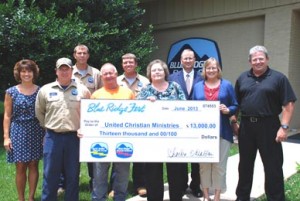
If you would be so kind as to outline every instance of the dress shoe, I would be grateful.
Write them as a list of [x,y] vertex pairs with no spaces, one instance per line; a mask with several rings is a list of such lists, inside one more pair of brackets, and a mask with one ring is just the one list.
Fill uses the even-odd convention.
[[191,189],[192,191],[193,196],[194,196],[198,198],[202,197],[203,195],[203,193],[200,188],[196,189]]

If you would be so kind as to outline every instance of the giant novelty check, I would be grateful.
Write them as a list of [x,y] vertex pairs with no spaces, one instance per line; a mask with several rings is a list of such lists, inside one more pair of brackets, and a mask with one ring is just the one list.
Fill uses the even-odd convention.
[[80,161],[83,162],[219,162],[219,144],[220,120],[219,101],[158,101],[152,102],[148,100],[95,100],[87,99],[81,101],[81,132],[83,136],[80,141]]

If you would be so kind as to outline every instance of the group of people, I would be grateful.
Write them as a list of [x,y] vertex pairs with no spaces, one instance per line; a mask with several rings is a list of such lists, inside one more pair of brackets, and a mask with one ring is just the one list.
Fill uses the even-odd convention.
[[[136,56],[130,52],[122,56],[122,66],[125,74],[119,75],[115,66],[111,63],[105,63],[99,70],[88,65],[89,51],[86,45],[77,45],[74,50],[75,66],[69,58],[61,58],[57,60],[55,69],[57,77],[56,81],[41,87],[34,84],[39,74],[39,69],[36,63],[28,59],[24,59],[16,63],[14,70],[14,75],[19,84],[8,89],[5,96],[4,131],[4,146],[7,152],[7,161],[16,164],[16,183],[19,201],[25,201],[25,188],[27,179],[29,184],[29,201],[33,201],[39,176],[38,169],[39,159],[44,159],[42,201],[50,201],[57,200],[57,191],[60,184],[64,179],[65,200],[70,201],[79,200],[79,174],[80,170],[79,155],[79,139],[84,135],[80,133],[80,100],[88,98],[97,99],[133,99],[154,101],[167,100],[195,100],[220,101],[220,126],[220,154],[218,163],[191,163],[191,181],[188,185],[188,163],[166,163],[170,201],[181,201],[184,194],[190,190],[195,197],[202,197],[206,201],[211,201],[210,189],[214,190],[214,201],[220,201],[220,194],[226,190],[226,166],[234,133],[238,136],[240,157],[239,170],[239,180],[236,192],[237,197],[236,201],[250,201],[254,164],[257,150],[259,150],[264,165],[265,175],[265,188],[268,201],[285,201],[282,164],[283,156],[281,142],[287,139],[287,135],[294,108],[296,97],[288,80],[283,74],[270,68],[267,49],[263,46],[255,46],[249,50],[249,61],[251,68],[240,75],[236,82],[234,88],[228,80],[222,78],[222,71],[219,62],[214,58],[210,58],[205,61],[201,74],[194,70],[195,54],[191,49],[184,49],[181,54],[182,70],[169,75],[168,66],[164,61],[157,59],[150,62],[146,70],[146,77],[139,74],[136,69],[138,64]],[[130,163],[112,163],[96,162],[87,164],[90,178],[91,201],[106,201],[109,192],[115,201],[126,201],[129,178]],[[137,195],[147,197],[147,201],[163,201],[164,192],[163,171],[163,163],[141,163],[133,163],[132,169],[133,185]],[[112,166],[111,175],[108,176],[110,166]],[[109,176],[111,181],[110,188],[108,181]]]

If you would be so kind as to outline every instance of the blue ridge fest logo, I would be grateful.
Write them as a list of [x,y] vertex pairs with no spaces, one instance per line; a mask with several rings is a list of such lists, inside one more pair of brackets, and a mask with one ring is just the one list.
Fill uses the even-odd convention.
[[94,143],[91,145],[90,152],[92,157],[97,158],[103,158],[107,156],[108,152],[108,145],[106,143],[100,142],[96,142],[98,143]]
[[123,143],[118,143],[116,147],[116,156],[120,158],[128,158],[132,156],[133,152],[133,145],[131,143],[125,142],[121,142]]
[[190,49],[194,51],[196,60],[195,62],[194,69],[200,73],[202,72],[203,65],[206,60],[211,57],[213,57],[217,59],[221,66],[222,66],[220,53],[219,50],[218,46],[216,42],[212,40],[204,38],[188,38],[176,42],[171,45],[168,55],[167,62],[167,66],[168,64],[170,74],[178,71],[182,69],[181,62],[180,63],[181,54],[184,49]]
[[94,78],[90,76],[88,79],[89,84],[90,83],[94,83]]

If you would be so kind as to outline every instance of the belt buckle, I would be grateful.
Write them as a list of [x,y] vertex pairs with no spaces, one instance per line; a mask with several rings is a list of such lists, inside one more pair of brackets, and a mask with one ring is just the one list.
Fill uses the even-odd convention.
[[250,117],[249,119],[251,123],[256,123],[258,120],[258,118],[254,117]]

